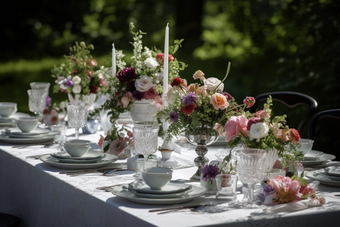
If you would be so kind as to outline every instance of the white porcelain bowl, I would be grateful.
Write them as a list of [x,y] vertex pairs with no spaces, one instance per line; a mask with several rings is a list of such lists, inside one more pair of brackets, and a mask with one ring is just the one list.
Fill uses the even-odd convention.
[[148,170],[142,172],[142,175],[143,179],[148,186],[153,190],[159,190],[167,184],[169,183],[172,178],[172,170],[167,168],[151,167],[153,168],[147,169]]
[[297,149],[299,150],[297,151],[301,151],[304,154],[306,154],[312,149],[314,141],[310,139],[300,139],[301,147]]
[[80,157],[86,154],[90,147],[91,141],[87,140],[68,140],[70,141],[66,141],[63,145],[64,148],[69,155],[73,157]]
[[17,110],[17,103],[9,102],[0,102],[0,116],[3,117],[9,117],[14,114]]
[[22,132],[27,133],[31,132],[32,131],[37,127],[39,123],[39,119],[36,117],[21,117],[23,118],[19,118],[15,119],[15,122],[17,126]]

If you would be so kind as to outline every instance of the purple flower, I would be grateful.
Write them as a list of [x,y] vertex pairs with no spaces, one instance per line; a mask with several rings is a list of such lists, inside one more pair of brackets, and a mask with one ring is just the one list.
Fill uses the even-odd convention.
[[203,176],[203,180],[206,181],[209,179],[215,179],[215,178],[219,173],[219,167],[212,165],[214,166],[207,165],[202,169],[201,173],[202,171]]
[[73,85],[73,84],[72,80],[67,79],[67,80],[64,81],[63,84],[65,87],[72,87]]
[[132,94],[132,96],[134,99],[139,101],[143,99],[144,97],[144,92],[141,92],[137,90],[135,90]]
[[234,99],[234,97],[230,95],[230,94],[226,92],[224,92],[220,93],[227,97],[227,99],[228,101]]
[[267,185],[264,189],[263,193],[259,194],[258,197],[262,203],[264,202],[266,197],[273,191],[274,191],[274,187],[273,189],[272,185]]
[[51,99],[47,94],[46,99],[46,106],[51,106]]
[[132,93],[136,90],[135,83],[135,81],[131,81],[128,85],[127,84],[126,91],[130,91]]
[[187,106],[195,104],[195,102],[198,98],[194,92],[191,92],[186,95],[187,96],[182,97],[182,102],[185,103],[186,107]]
[[136,77],[135,70],[134,68],[130,67],[126,68],[125,68],[120,71],[117,75],[117,77],[121,82],[125,82],[135,78]]
[[177,122],[178,121],[178,117],[179,117],[178,113],[174,112],[170,113],[170,118],[173,122]]

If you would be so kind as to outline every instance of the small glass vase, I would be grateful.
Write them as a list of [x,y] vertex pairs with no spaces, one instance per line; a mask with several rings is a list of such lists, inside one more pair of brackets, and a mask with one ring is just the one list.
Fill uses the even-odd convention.
[[217,130],[213,128],[209,127],[198,127],[194,129],[190,129],[186,131],[185,136],[188,142],[191,144],[196,146],[195,151],[198,156],[194,160],[195,163],[198,168],[198,169],[194,175],[190,178],[190,180],[195,181],[200,181],[200,177],[202,168],[208,164],[209,160],[205,155],[208,151],[208,150],[207,146],[212,144],[216,142],[219,137],[219,134]]
[[206,181],[202,178],[202,174],[201,176],[200,181],[201,186],[206,190],[206,194],[214,194],[214,195],[218,192],[218,188],[216,183],[216,179],[212,179],[208,178]]

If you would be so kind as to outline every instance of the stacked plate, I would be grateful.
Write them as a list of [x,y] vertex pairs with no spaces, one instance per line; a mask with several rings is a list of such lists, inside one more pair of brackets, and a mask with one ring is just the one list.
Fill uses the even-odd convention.
[[334,160],[336,157],[333,155],[322,152],[320,151],[312,150],[305,154],[304,156],[304,160],[300,162],[305,166],[308,166],[319,165],[323,164],[328,161]]
[[196,186],[183,183],[170,182],[160,190],[154,190],[150,189],[150,187],[145,184],[140,185],[136,186],[132,183],[124,185],[120,185],[113,187],[111,193],[119,197],[125,198],[130,201],[138,203],[149,204],[171,204],[182,203],[190,201],[200,196],[204,195],[205,189],[201,187]]
[[99,151],[91,150],[89,150],[86,154],[81,157],[71,157],[69,154],[65,153],[58,152],[58,153],[49,154],[40,156],[40,160],[51,165],[55,167],[69,169],[86,169],[97,168],[102,167],[110,163],[114,162],[118,160],[118,157],[112,154],[105,154]]
[[46,129],[37,128],[32,131],[28,133],[23,132],[20,130],[16,128],[8,128],[10,129],[5,129],[0,137],[0,140],[7,143],[23,143],[27,144],[32,143],[39,143],[52,141],[58,133],[59,132],[51,132],[50,130]]
[[307,173],[306,176],[309,178],[320,181],[320,183],[325,185],[332,186],[340,187],[340,166],[329,166],[322,170],[312,171]]

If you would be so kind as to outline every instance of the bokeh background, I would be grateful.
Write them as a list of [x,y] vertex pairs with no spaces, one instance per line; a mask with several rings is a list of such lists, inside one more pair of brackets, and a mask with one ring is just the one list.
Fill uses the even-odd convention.
[[[54,65],[62,63],[64,54],[69,54],[69,49],[76,41],[94,45],[95,49],[92,54],[101,65],[111,66],[112,42],[127,55],[132,54],[132,36],[128,30],[130,22],[134,22],[136,28],[147,33],[142,40],[144,45],[163,49],[165,25],[169,22],[170,32],[170,44],[175,39],[184,39],[182,47],[176,54],[177,59],[189,64],[181,76],[191,82],[193,73],[200,68],[208,77],[224,78],[228,60],[232,63],[231,71],[225,83],[225,90],[234,96],[239,103],[246,96],[252,96],[271,91],[296,91],[307,94],[316,99],[319,105],[317,112],[340,107],[339,77],[340,67],[340,1],[336,0],[198,0],[174,0],[170,1],[148,0],[94,0],[74,1],[70,0],[48,1],[30,0],[32,1],[6,1],[2,7],[5,13],[1,13],[0,100],[17,102],[19,111],[29,113],[27,90],[31,81],[46,81],[55,84],[50,71]],[[50,88],[51,102],[59,102],[67,99],[66,94],[54,94]],[[333,124],[320,139],[328,137],[327,133],[339,135],[339,127]],[[340,145],[335,143],[326,143],[329,149],[336,151],[340,149]],[[288,120],[290,127],[297,127],[294,117]],[[308,124],[301,136],[308,137]],[[324,144],[317,149],[324,150]]]

